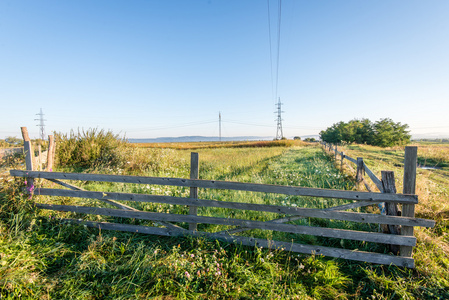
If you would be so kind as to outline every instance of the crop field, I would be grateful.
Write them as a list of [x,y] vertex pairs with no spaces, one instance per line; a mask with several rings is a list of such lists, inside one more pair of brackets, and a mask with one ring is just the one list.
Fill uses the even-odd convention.
[[[416,228],[417,245],[414,249],[416,269],[377,265],[330,258],[314,255],[302,255],[285,251],[243,246],[199,238],[174,238],[113,231],[103,231],[76,224],[62,224],[57,218],[66,217],[144,225],[152,223],[145,221],[39,210],[33,207],[32,202],[83,205],[99,204],[96,200],[37,196],[29,197],[23,193],[24,180],[1,175],[0,186],[0,299],[30,298],[53,299],[447,299],[449,295],[449,241],[448,237],[449,165],[448,148],[444,145],[418,145],[419,164],[441,169],[418,169],[417,192],[420,202],[416,209],[417,216],[437,220],[437,227],[430,229]],[[60,137],[56,171],[99,173],[188,178],[190,170],[190,153],[192,148],[200,155],[200,179],[220,180],[350,190],[357,189],[350,167],[339,168],[339,164],[317,144],[291,143],[263,147],[227,145],[178,145],[155,148],[118,143],[107,155],[108,159],[96,158],[88,165],[82,165],[90,156],[88,147],[81,151],[66,137]],[[320,208],[343,204],[345,200],[328,200],[235,191],[205,190],[199,189],[199,198],[228,201],[278,204],[302,207]],[[341,149],[350,157],[363,157],[367,165],[379,176],[382,170],[394,170],[399,193],[402,188],[403,149],[350,145]],[[385,247],[377,244],[256,230],[251,230],[252,236],[304,243],[386,253]],[[189,196],[189,188],[110,183],[77,182],[73,184],[88,190],[114,191],[179,196]],[[275,219],[275,214],[212,208],[199,208],[199,216],[227,216],[259,220]],[[188,207],[160,204],[127,202],[126,204],[142,210],[164,212],[188,213]],[[337,228],[352,228],[350,222],[326,221],[309,218],[297,220],[295,224],[330,226]],[[3,163],[2,168],[23,168],[19,157]],[[217,225],[200,224],[200,230],[212,232],[227,229]],[[37,180],[35,185],[52,185]],[[373,231],[377,230],[376,226],[365,224]],[[75,156],[84,154],[82,160]],[[186,228],[189,224],[177,224]]]

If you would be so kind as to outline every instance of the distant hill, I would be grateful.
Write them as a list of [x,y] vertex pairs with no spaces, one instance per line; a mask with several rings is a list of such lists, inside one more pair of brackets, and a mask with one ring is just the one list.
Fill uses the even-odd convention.
[[[164,143],[187,142],[212,142],[219,141],[219,137],[196,136],[184,136],[180,137],[162,137],[158,138],[136,139],[127,139],[131,143]],[[245,141],[266,140],[271,140],[274,138],[272,137],[248,136],[242,136],[238,137],[222,137],[220,141]]]

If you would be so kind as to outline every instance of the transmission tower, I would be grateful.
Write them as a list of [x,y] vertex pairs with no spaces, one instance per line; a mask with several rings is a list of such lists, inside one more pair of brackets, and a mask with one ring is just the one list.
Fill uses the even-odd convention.
[[274,113],[277,113],[277,125],[276,140],[279,140],[283,138],[282,122],[282,118],[281,115],[283,111],[281,109],[282,104],[280,101],[280,97],[276,105],[277,111]]
[[35,119],[35,121],[39,121],[39,124],[37,125],[39,128],[40,133],[40,137],[42,141],[45,140],[45,126],[44,121],[46,121],[43,117],[44,115],[41,107],[40,109],[40,113],[36,114],[37,115],[41,117],[39,119]]

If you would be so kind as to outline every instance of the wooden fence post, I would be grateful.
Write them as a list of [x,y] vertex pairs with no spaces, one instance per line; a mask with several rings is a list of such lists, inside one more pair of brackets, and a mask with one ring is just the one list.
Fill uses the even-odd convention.
[[340,165],[341,169],[342,170],[343,170],[344,160],[345,157],[344,152],[341,152],[341,167]]
[[[33,171],[34,169],[34,163],[33,159],[34,157],[34,153],[30,138],[29,137],[28,131],[26,127],[21,127],[22,136],[24,141],[25,163],[26,170]],[[27,184],[27,188],[30,193],[31,193],[34,188],[34,179],[29,177],[26,178]]]
[[24,141],[30,141],[29,135],[28,132],[27,127],[21,127],[22,136]]
[[47,155],[47,171],[50,172],[53,170],[54,154],[55,143],[54,142],[54,137],[53,135],[49,135],[49,143]]
[[[383,193],[397,193],[396,189],[394,176],[394,172],[390,171],[381,171],[383,189]],[[398,216],[398,207],[396,203],[386,202],[385,205],[386,211],[386,215]],[[399,225],[388,225],[383,227],[384,233],[388,233],[397,235],[400,234]],[[399,254],[400,247],[397,245],[390,245],[390,251],[396,255]]]
[[335,160],[337,160],[338,149],[336,144],[335,149]]
[[[404,170],[403,189],[403,194],[415,194],[416,186],[416,178],[417,156],[417,146],[407,146],[405,149]],[[415,204],[402,204],[402,216],[407,217],[415,217]],[[409,246],[401,246],[400,251],[400,255],[407,257],[412,257],[413,247]],[[407,236],[414,236],[414,226],[403,226],[401,230],[401,234]]]
[[39,171],[43,170],[42,169],[42,158],[41,160],[42,152],[42,148],[41,144],[38,144],[38,156],[36,169]]
[[[191,155],[191,162],[190,179],[199,179],[199,158],[198,153],[192,152]],[[198,188],[196,187],[190,187],[190,198],[197,199],[198,199]],[[189,206],[189,214],[192,215],[197,216],[198,208],[197,206]],[[189,223],[189,230],[196,231],[197,231],[197,223]]]
[[363,181],[364,173],[364,165],[363,158],[359,157],[357,157],[357,164],[356,179],[357,183],[361,183],[359,182]]

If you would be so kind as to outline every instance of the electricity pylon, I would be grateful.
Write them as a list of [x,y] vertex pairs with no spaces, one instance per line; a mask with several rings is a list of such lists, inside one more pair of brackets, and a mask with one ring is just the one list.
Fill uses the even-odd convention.
[[277,125],[276,140],[279,140],[283,138],[282,120],[282,119],[281,115],[283,111],[281,109],[282,104],[280,101],[280,97],[278,100],[278,103],[276,104],[277,110],[275,113],[277,113]]

